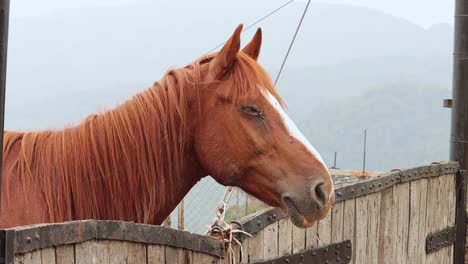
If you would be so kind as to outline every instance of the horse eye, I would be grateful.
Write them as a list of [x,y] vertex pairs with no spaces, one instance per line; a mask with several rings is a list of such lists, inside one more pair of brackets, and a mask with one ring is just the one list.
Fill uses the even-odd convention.
[[255,106],[247,105],[249,106],[242,106],[240,109],[242,112],[247,114],[250,115],[261,118],[263,117],[263,111],[257,107]]

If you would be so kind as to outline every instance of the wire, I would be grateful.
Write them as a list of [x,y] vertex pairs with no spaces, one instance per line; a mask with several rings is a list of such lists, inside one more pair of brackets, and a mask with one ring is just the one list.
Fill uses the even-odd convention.
[[295,41],[297,35],[302,24],[304,18],[308,10],[309,5],[311,1],[312,0],[308,0],[307,4],[305,8],[301,18],[297,27],[294,35],[292,39],[286,54],[282,63],[279,71],[275,80],[274,84],[275,88],[278,81],[283,69],[290,52]]
[[[259,23],[277,12],[291,3],[295,1],[296,0],[289,0],[289,1],[282,5],[277,8],[259,19],[242,30],[242,32],[248,30]],[[220,47],[226,43],[226,41],[220,43],[219,44],[208,52],[206,53],[208,54],[212,52]]]

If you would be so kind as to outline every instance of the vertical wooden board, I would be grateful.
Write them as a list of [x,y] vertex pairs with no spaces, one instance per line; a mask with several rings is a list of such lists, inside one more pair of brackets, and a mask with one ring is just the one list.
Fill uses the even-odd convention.
[[[425,223],[427,216],[426,217],[427,211],[427,196],[429,195],[428,190],[428,179],[422,179],[420,180],[419,181],[419,191],[420,195],[419,202],[419,216],[418,237],[418,241],[425,241],[427,234],[426,226]],[[426,263],[426,258],[425,243],[421,243],[417,246],[419,246],[418,252],[420,260],[420,263]]]
[[[448,205],[447,212],[447,226],[451,226],[455,225],[456,205],[456,201],[455,180],[455,174],[451,174],[446,176],[447,188]],[[453,263],[453,254],[454,246],[450,246],[447,250],[447,255],[448,263],[451,264]],[[468,261],[467,259],[464,260]]]
[[179,263],[186,264],[193,264],[193,251],[185,249],[182,251],[181,251]]
[[198,252],[193,252],[192,259],[193,263],[203,263],[203,259],[205,254]]
[[248,248],[248,255],[249,263],[255,261],[259,260],[263,260],[263,255],[264,251],[263,248],[263,234],[264,236],[263,230],[253,235],[253,237],[249,239]]
[[[314,248],[318,247],[318,222],[316,222],[314,226],[308,228],[305,232],[305,239],[306,243],[305,248],[308,249]],[[294,235],[294,228],[293,230],[293,237]]]
[[[435,188],[434,178],[428,178],[427,187],[427,194],[428,192],[426,203],[426,216],[425,223],[426,235],[434,231],[434,226],[433,222],[436,215],[434,211],[435,209],[435,204],[437,197],[437,193],[434,188]],[[431,264],[436,264],[435,259],[435,255],[433,254],[430,254],[426,255],[426,263]]]
[[[430,180],[432,182],[431,186],[431,190],[430,194],[435,196],[433,207],[433,212],[434,218],[431,222],[432,226],[430,232],[438,231],[445,228],[445,222],[446,217],[444,217],[445,213],[445,202],[446,198],[444,192],[445,187],[445,183],[441,181],[444,176],[438,176],[440,177],[435,177]],[[446,253],[445,248],[443,248],[431,254],[430,260],[434,263],[441,264],[445,264]]]
[[160,245],[148,245],[147,248],[147,263],[150,264],[161,264],[165,263],[165,247]]
[[[439,183],[439,200],[440,204],[439,205],[440,209],[439,214],[440,219],[439,222],[439,231],[447,227],[448,227],[448,222],[449,206],[450,200],[448,192],[449,179],[450,179],[449,175],[443,175],[438,177]],[[449,249],[452,247],[445,247],[440,250],[440,264],[449,264],[449,260],[447,256],[449,255]]]
[[355,253],[354,257],[355,259],[355,263],[366,263],[367,259],[367,240],[368,242],[367,232],[368,218],[367,214],[368,204],[368,200],[367,196],[365,196],[356,198],[356,221],[355,240],[355,244],[352,246],[355,247]]
[[420,242],[416,240],[420,237],[418,237],[419,213],[419,194],[418,181],[411,181],[410,184],[410,210],[409,214],[408,247],[408,263],[418,263],[419,259],[418,251]]
[[278,222],[273,222],[273,223],[269,225],[263,230],[264,234],[264,238],[263,242],[264,258],[266,259],[270,259],[278,256]]
[[248,249],[249,249],[250,238],[248,238],[241,241],[241,246],[239,246],[237,247],[239,252],[239,258],[241,258],[241,264],[244,264],[249,263]]
[[110,241],[101,240],[99,241],[94,240],[76,244],[75,249],[76,264],[89,264],[102,263],[106,264],[109,263],[108,242]]
[[367,214],[368,218],[367,223],[367,263],[378,263],[378,251],[379,235],[380,215],[381,197],[381,193],[377,192],[367,196],[368,203]]
[[306,234],[307,230],[306,232],[307,229],[297,227],[292,224],[292,252],[295,253],[299,252],[305,249]]
[[340,202],[333,205],[331,215],[332,213],[331,219],[332,217],[331,228],[331,243],[340,242],[343,240],[343,228],[344,208],[344,202]]
[[408,250],[407,252],[409,217],[409,182],[394,185],[394,196],[395,204],[397,207],[396,221],[397,225],[397,231],[395,245],[396,243],[396,263],[403,264],[407,264],[407,260]]
[[[439,218],[438,198],[438,190],[439,182],[436,176],[428,179],[427,195],[426,208],[426,235],[433,232],[437,231],[437,218]],[[430,254],[426,255],[426,263],[431,264],[439,264],[439,256],[437,252],[435,252]]]
[[131,264],[146,263],[147,261],[147,257],[146,259],[147,254],[145,245],[141,243],[125,242],[128,256],[127,264]]
[[44,264],[54,264],[56,263],[56,259],[55,248],[53,247],[49,248],[45,248],[40,250],[41,256],[41,263]]
[[349,240],[352,242],[353,248],[353,256],[350,262],[351,264],[355,264],[354,260],[355,252],[354,254],[355,244],[354,235],[355,231],[356,219],[355,211],[356,203],[355,199],[344,200],[344,207],[343,228],[343,240]]
[[[455,186],[452,187],[452,174],[448,174],[439,177],[439,184],[441,187],[439,197],[442,197],[441,201],[442,205],[442,210],[443,214],[441,218],[441,225],[438,229],[443,229],[448,227],[452,224],[451,210],[452,190],[455,189]],[[442,248],[441,257],[441,264],[450,264],[452,261],[452,254],[451,254],[453,246],[451,246]],[[455,219],[455,216],[452,218]]]
[[146,256],[146,248],[144,244],[135,243],[131,242],[119,241],[108,241],[109,259],[110,263],[124,263],[128,264],[139,263],[147,263]]
[[280,256],[285,255],[291,254],[292,252],[292,224],[289,219],[290,218],[283,218],[285,219],[281,219],[278,223],[278,253]]
[[456,176],[453,174],[451,174],[447,176],[447,191],[449,199],[448,214],[448,225],[455,225],[456,211],[456,191],[455,186]]
[[410,211],[409,220],[408,253],[408,263],[412,263],[419,264],[425,263],[426,257],[425,248],[425,244],[420,241],[425,241],[426,235],[425,227],[426,211],[427,183],[427,179],[421,179],[419,180],[410,182]]
[[[192,263],[195,264],[216,264],[220,264],[221,263],[219,258],[217,257],[202,253],[198,252],[192,252]],[[225,261],[224,263],[229,263]]]
[[67,264],[74,263],[75,261],[75,252],[74,245],[62,245],[64,246],[60,246],[55,249],[56,255],[56,264]]
[[14,261],[15,264],[41,264],[41,255],[40,250],[33,250],[35,251],[24,253],[25,254],[16,255]]
[[331,243],[331,213],[329,213],[326,217],[318,222],[318,246],[323,246],[327,245]]
[[183,249],[180,249],[172,247],[167,246],[165,249],[165,263],[168,264],[179,263],[181,258],[182,252]]
[[108,241],[109,261],[110,263],[123,264],[125,263],[127,258],[127,254],[126,249],[123,242],[121,241]]
[[[378,263],[387,264],[395,264],[396,252],[395,247],[397,242],[396,239],[396,206],[394,202],[394,191],[393,187],[391,187],[381,191],[381,201],[379,234]],[[354,263],[359,264],[358,261]]]

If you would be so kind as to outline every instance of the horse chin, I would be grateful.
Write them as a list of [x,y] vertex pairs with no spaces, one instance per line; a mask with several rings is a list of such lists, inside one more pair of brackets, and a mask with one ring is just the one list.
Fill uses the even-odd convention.
[[292,223],[296,226],[300,228],[307,228],[311,227],[315,224],[318,219],[308,219],[301,214],[293,204],[289,201],[283,201],[284,206],[286,209],[290,218]]

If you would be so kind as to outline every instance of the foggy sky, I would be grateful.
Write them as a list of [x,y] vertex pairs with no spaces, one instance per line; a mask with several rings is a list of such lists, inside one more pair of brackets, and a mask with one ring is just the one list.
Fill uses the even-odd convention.
[[[443,23],[448,23],[453,24],[454,4],[454,0],[321,0],[319,1],[312,1],[312,3],[317,2],[343,4],[349,4],[366,7],[388,13],[405,19],[424,27],[428,27],[434,24]],[[57,0],[45,0],[41,1],[33,0],[16,0],[12,1],[11,14],[12,18],[33,16],[38,15],[52,15],[64,8],[86,8],[98,6],[121,5],[132,5],[138,2],[151,1],[157,1],[155,0]],[[209,6],[218,6],[227,0],[212,0],[201,2],[194,12],[203,12]],[[187,4],[193,4],[193,0],[156,0],[163,5],[178,6],[183,6]],[[266,10],[274,8],[288,1],[286,0],[253,0],[259,2],[264,2]],[[301,2],[307,2],[307,0],[295,0]],[[313,13],[313,4],[310,10]],[[239,19],[242,19],[241,14],[239,14]]]

